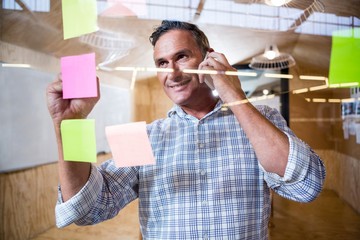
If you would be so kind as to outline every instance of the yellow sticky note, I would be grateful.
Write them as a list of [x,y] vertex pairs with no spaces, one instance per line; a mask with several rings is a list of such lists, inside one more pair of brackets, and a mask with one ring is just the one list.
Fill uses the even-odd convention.
[[97,5],[96,0],[62,0],[62,7],[63,27],[64,39],[67,39],[80,36],[86,34],[97,31],[98,30],[97,23]]
[[146,128],[146,122],[136,122],[134,123],[130,123],[106,127],[105,130],[107,138],[112,154],[116,167],[142,166],[141,165],[155,164],[155,160],[147,133]]
[[61,130],[62,140],[64,159],[65,161],[88,162],[96,162],[97,158],[96,153],[95,119],[72,119],[70,120],[63,120],[61,123]]

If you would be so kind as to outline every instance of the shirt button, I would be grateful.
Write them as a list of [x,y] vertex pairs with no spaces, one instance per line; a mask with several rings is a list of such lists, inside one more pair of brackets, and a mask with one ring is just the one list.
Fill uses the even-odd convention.
[[204,234],[203,237],[204,240],[208,240],[209,238],[207,234]]
[[205,199],[202,203],[203,206],[206,206],[208,203]]
[[199,143],[199,148],[203,148],[204,146],[204,144],[203,143]]
[[201,170],[200,174],[203,175],[207,174],[206,173],[206,170]]

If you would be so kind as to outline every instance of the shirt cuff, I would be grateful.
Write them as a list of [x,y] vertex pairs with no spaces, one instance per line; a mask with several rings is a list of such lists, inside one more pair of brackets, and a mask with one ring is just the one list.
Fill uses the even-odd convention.
[[67,201],[63,202],[61,191],[61,187],[59,185],[58,192],[58,200],[55,209],[56,223],[57,227],[61,228],[69,225],[80,219],[85,216],[89,213],[91,208],[95,203],[97,199],[98,195],[101,195],[103,180],[102,176],[94,165],[92,165],[91,171],[89,179],[83,188],[75,195]]
[[288,138],[289,142],[289,150],[288,163],[287,163],[284,176],[282,177],[275,173],[268,172],[260,165],[261,169],[265,172],[265,179],[269,187],[274,188],[286,183],[287,184],[295,183],[301,181],[306,177],[307,173],[310,163],[310,153],[311,155],[310,147],[305,143],[299,139],[285,132]]

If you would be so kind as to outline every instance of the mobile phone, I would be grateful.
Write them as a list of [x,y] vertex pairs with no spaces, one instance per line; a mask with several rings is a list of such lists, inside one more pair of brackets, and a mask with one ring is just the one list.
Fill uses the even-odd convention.
[[[215,90],[215,89],[213,82],[213,78],[212,80],[211,76],[207,75],[205,75],[205,80],[204,80],[207,85],[211,90]],[[213,48],[209,48],[207,53],[204,59],[204,60],[209,56],[207,55],[215,50]]]
[[215,89],[212,78],[208,75],[205,75],[205,82],[207,85],[211,90],[215,90]]

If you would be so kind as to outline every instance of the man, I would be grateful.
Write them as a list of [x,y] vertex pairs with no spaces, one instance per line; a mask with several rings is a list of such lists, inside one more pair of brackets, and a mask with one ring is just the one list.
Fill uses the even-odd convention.
[[[56,211],[57,225],[62,227],[74,222],[80,225],[94,224],[113,217],[132,200],[139,198],[139,215],[143,239],[267,239],[267,229],[270,213],[270,189],[284,197],[302,202],[308,202],[314,200],[321,190],[325,176],[325,169],[319,157],[304,143],[295,136],[279,113],[275,110],[265,106],[255,106],[245,101],[246,97],[236,77],[220,74],[208,76],[186,73],[183,69],[215,70],[221,72],[234,70],[223,54],[211,51],[206,35],[193,24],[174,21],[163,21],[149,39],[154,47],[154,60],[157,68],[173,69],[173,71],[158,72],[158,78],[166,94],[176,104],[168,113],[168,118],[155,121],[146,127],[156,160],[156,165],[124,168],[117,168],[111,160],[104,163],[98,168],[87,163],[63,162],[60,128],[61,120],[71,118],[85,118],[96,103],[97,98],[64,100],[60,97],[62,89],[60,79],[48,86],[48,107],[54,122],[59,150],[59,171],[61,187]],[[210,88],[204,83],[206,78],[212,82],[220,98],[213,96]],[[230,108],[226,111],[221,110],[222,104],[227,104]]]

